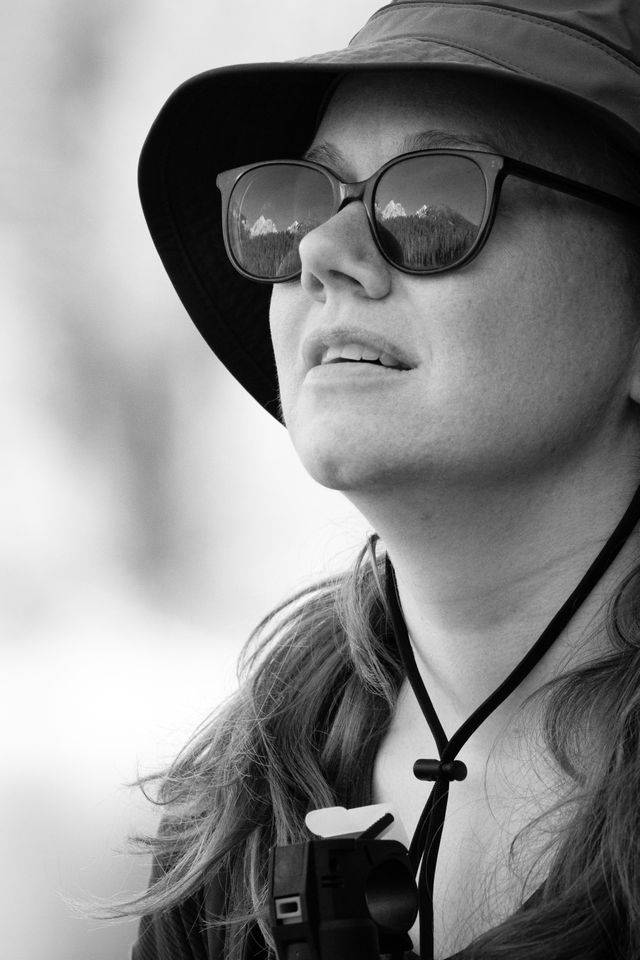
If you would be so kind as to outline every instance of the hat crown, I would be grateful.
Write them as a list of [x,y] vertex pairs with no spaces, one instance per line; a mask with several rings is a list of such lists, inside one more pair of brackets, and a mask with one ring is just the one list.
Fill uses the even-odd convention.
[[382,62],[401,55],[408,62],[464,64],[478,58],[513,77],[521,77],[554,91],[576,96],[620,121],[620,135],[624,138],[626,129],[633,129],[635,140],[640,126],[640,0],[590,0],[579,5],[573,0],[511,0],[507,3],[478,0],[394,0],[377,11],[354,37],[348,49],[355,57]]
[[[640,64],[640,2],[636,0],[584,0],[581,4],[571,0],[514,0],[506,4],[490,0],[393,0],[376,12],[354,39],[360,36],[375,21],[389,14],[393,16],[407,12],[414,28],[419,31],[420,20],[426,32],[431,22],[452,12],[457,25],[454,36],[458,34],[458,27],[466,16],[476,24],[480,16],[487,26],[493,21],[497,25],[510,19],[523,23],[539,21],[538,27],[548,31],[576,32],[591,40],[604,45],[636,64]],[[417,31],[413,36],[421,35]]]

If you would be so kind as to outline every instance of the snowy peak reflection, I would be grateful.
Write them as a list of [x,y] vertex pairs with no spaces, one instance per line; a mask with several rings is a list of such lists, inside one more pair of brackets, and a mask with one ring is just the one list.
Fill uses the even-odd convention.
[[244,215],[240,215],[238,227],[231,234],[231,243],[238,262],[249,272],[257,276],[268,278],[286,276],[298,270],[298,260],[297,249],[300,241],[307,233],[318,225],[317,220],[305,220],[301,221],[296,218],[286,226],[280,226],[277,221],[262,212],[253,222],[249,223]]
[[396,202],[393,200],[389,200],[389,201],[381,212],[380,215],[381,219],[385,220],[398,217],[405,217],[406,213],[404,208],[401,203]]
[[[383,204],[376,202],[377,231],[384,251],[395,264],[411,268],[440,268],[458,260],[469,250],[477,238],[478,227],[457,210],[446,204],[424,203],[408,215],[403,204],[391,198]],[[318,225],[317,220],[294,220],[285,226],[286,220],[280,225],[263,211],[251,224],[244,215],[240,216],[232,238],[234,253],[240,265],[256,276],[271,278],[289,275],[299,269],[298,245],[303,237]]]
[[[276,224],[274,220],[261,215],[248,230],[250,237],[262,236],[268,234],[273,234],[281,232]],[[297,220],[295,220],[287,227],[285,232],[292,234],[297,234],[306,228]],[[307,225],[305,232],[311,229],[311,225]],[[247,229],[246,223],[243,225],[245,230]]]
[[478,233],[478,227],[457,210],[446,204],[423,204],[413,213],[407,215],[401,202],[391,199],[385,204],[375,204],[378,218],[378,233],[385,252],[394,263],[410,269],[440,269],[461,259],[474,243]]
[[379,219],[385,221],[391,219],[416,217],[422,220],[430,220],[434,222],[447,222],[453,225],[463,224],[477,230],[477,226],[470,221],[461,213],[447,204],[431,204],[423,203],[413,214],[407,214],[405,208],[401,202],[389,199],[384,206],[378,202],[374,203],[376,214]]
[[[250,228],[249,233],[251,237],[261,236],[262,235],[272,233],[277,233],[278,229],[272,219],[267,218],[263,215],[261,215]],[[246,229],[246,223],[244,225]]]

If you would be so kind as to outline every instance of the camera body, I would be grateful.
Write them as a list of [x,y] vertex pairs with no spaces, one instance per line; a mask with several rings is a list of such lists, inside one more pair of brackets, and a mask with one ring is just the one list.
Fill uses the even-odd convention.
[[416,919],[418,908],[418,893],[407,850],[399,841],[391,840],[333,837],[273,848],[270,857],[270,924],[276,945],[278,960],[380,960],[381,953],[400,956],[412,946],[408,933]]

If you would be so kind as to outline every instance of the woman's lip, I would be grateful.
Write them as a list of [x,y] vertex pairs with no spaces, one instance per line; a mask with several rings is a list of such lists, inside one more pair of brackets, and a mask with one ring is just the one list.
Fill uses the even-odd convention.
[[342,361],[315,365],[308,370],[305,377],[305,382],[334,386],[340,383],[361,384],[378,384],[398,382],[398,378],[405,376],[412,371],[361,361]]
[[[416,364],[408,357],[405,352],[385,337],[362,327],[342,326],[331,329],[320,330],[309,336],[303,343],[302,350],[305,368],[308,370],[321,365],[323,355],[329,347],[342,347],[346,345],[355,343],[393,357],[405,370],[413,368]],[[326,366],[334,364],[323,364]]]

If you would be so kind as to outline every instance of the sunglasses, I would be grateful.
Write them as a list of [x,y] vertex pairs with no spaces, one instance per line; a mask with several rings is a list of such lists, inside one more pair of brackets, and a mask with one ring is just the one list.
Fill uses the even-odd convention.
[[482,151],[450,150],[420,150],[397,156],[364,181],[346,184],[320,163],[301,160],[276,160],[251,164],[220,173],[216,180],[223,200],[223,233],[226,250],[233,266],[246,278],[271,283],[288,281],[301,274],[300,241],[312,230],[325,223],[348,203],[358,200],[363,202],[374,241],[383,257],[397,269],[408,274],[431,275],[463,266],[475,257],[485,244],[495,219],[501,186],[507,176],[514,176],[621,213],[640,215],[640,207],[619,197],[515,159]]

